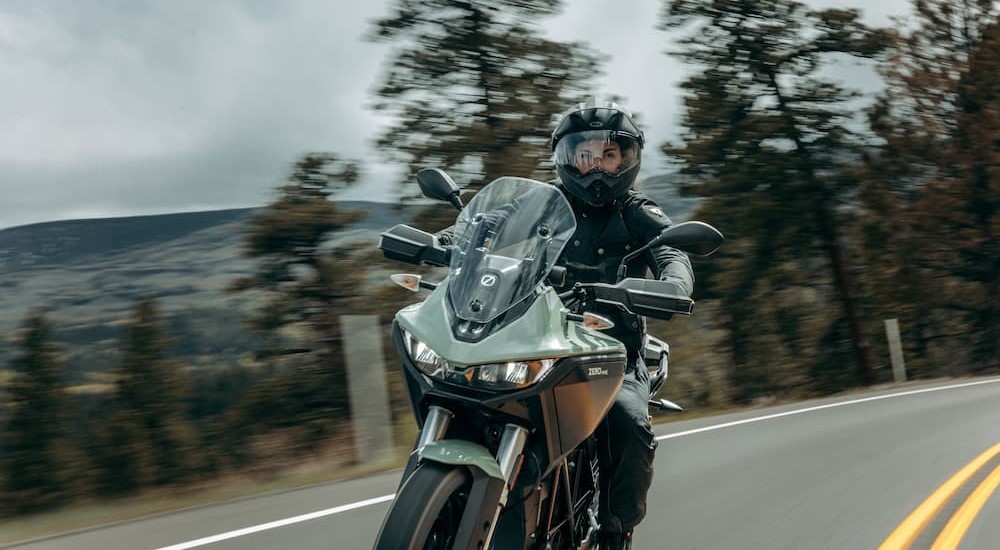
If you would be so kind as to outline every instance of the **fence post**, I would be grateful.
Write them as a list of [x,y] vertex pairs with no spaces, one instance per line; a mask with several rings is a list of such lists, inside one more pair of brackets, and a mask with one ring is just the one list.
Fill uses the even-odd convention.
[[894,379],[896,383],[904,382],[907,380],[898,323],[896,318],[884,320],[885,324]]
[[388,394],[385,376],[385,365],[378,317],[374,315],[342,315],[341,320],[342,339],[347,368],[347,375],[353,427],[356,459],[361,464],[385,462],[393,459],[393,436]]

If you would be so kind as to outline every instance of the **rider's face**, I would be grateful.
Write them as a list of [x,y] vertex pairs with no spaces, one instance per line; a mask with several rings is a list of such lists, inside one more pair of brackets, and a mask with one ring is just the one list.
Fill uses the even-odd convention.
[[622,160],[620,146],[612,141],[587,140],[580,143],[576,146],[574,153],[574,160],[576,167],[580,174],[584,174],[596,168],[601,169],[610,174],[616,174],[620,167]]

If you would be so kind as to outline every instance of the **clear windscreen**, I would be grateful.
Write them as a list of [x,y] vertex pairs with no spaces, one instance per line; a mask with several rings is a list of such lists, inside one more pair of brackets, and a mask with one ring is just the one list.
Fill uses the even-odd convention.
[[456,314],[460,319],[486,324],[529,296],[546,277],[576,228],[575,217],[563,194],[554,186],[525,178],[504,177],[496,180],[481,190],[460,213],[454,228],[455,248],[452,252],[448,292]]

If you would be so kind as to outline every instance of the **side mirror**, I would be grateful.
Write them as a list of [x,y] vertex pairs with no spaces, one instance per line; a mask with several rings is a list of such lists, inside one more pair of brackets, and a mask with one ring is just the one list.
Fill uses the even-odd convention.
[[714,253],[725,240],[724,236],[715,228],[708,224],[698,221],[687,221],[664,229],[659,236],[649,243],[647,247],[666,245],[682,251],[704,257]]
[[426,168],[421,170],[417,174],[417,181],[424,196],[436,200],[447,201],[453,205],[461,211],[462,205],[459,195],[460,191],[457,185],[445,171],[435,168]]
[[616,281],[625,279],[627,263],[632,259],[652,247],[660,245],[666,245],[688,253],[703,257],[711,254],[717,250],[724,241],[724,236],[716,229],[710,225],[699,221],[688,221],[666,228],[655,238],[645,245],[637,249],[624,257],[619,265]]

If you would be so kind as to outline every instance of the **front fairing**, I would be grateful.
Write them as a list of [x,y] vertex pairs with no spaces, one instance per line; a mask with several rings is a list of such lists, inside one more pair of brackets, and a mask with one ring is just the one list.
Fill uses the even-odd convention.
[[523,314],[497,332],[477,342],[471,342],[458,339],[450,329],[450,305],[447,297],[450,281],[444,281],[424,302],[407,307],[397,313],[396,318],[401,328],[434,350],[453,367],[461,368],[466,366],[501,362],[615,353],[624,353],[624,344],[603,333],[585,328],[579,323],[566,321],[566,310],[554,290],[548,288],[541,292]]
[[[408,307],[396,314],[395,345],[400,354],[411,402],[418,424],[422,426],[429,407],[433,404],[442,405],[461,419],[448,437],[478,441],[486,426],[523,421],[538,429],[535,433],[545,452],[543,464],[554,464],[593,433],[612,405],[624,381],[626,354],[625,346],[614,338],[566,318],[567,313],[555,291],[550,288],[542,291],[523,314],[502,329],[476,343],[459,340],[447,327],[448,311],[445,282],[422,303]],[[554,366],[530,385],[516,390],[499,390],[466,384],[460,379],[467,369],[478,365],[543,359],[556,359]],[[447,365],[443,372],[429,375],[417,367],[404,342],[409,337],[419,340],[437,352]]]

